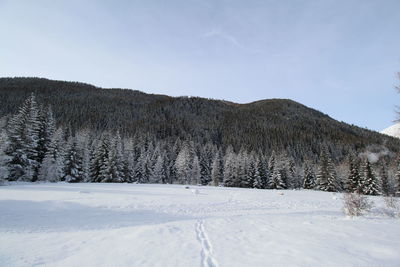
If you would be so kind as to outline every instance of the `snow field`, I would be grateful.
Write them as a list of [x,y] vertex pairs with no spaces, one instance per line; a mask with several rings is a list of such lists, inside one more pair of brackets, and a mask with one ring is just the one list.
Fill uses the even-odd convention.
[[18,184],[0,187],[0,266],[214,266],[400,266],[400,220],[383,215],[381,211],[383,204],[381,197],[371,197],[376,207],[365,217],[352,219],[343,216],[341,194],[305,190],[299,191],[284,191],[192,186],[188,189],[178,185],[109,184],[45,184]]

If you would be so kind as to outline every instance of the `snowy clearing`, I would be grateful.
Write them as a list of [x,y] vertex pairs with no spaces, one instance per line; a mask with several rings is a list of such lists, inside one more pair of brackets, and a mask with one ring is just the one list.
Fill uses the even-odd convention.
[[0,266],[200,266],[394,266],[400,266],[400,220],[385,216],[381,211],[383,204],[382,197],[371,197],[376,207],[365,217],[350,219],[343,216],[341,194],[312,191],[284,191],[190,186],[190,190],[178,185],[100,184],[47,184],[18,184],[0,187]]

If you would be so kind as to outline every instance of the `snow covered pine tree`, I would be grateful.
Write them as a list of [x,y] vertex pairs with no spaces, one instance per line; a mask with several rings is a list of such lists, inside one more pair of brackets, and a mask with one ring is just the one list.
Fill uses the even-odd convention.
[[362,184],[362,192],[367,195],[379,195],[380,193],[380,188],[378,180],[375,174],[372,169],[371,164],[367,158],[364,163],[363,169]]
[[40,125],[39,110],[34,93],[25,101],[18,111],[10,120],[7,133],[8,137],[8,144],[5,150],[6,155],[10,157],[10,159],[7,163],[8,171],[9,175],[7,179],[13,181],[18,180],[35,181],[37,178],[37,172],[39,167],[38,148]]
[[323,148],[321,154],[320,159],[320,163],[316,178],[316,187],[318,190],[331,192],[335,192],[339,190],[337,183],[336,172],[328,151],[327,148]]

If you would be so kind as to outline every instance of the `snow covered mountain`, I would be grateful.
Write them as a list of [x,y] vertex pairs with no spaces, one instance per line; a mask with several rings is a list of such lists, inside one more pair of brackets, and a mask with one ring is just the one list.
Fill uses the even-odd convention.
[[397,123],[387,128],[380,132],[383,134],[384,134],[395,137],[400,138],[400,123]]

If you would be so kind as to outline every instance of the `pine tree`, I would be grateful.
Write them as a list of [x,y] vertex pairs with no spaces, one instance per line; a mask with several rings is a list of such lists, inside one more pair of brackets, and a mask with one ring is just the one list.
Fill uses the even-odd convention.
[[169,152],[166,157],[166,171],[168,182],[168,183],[172,184],[176,182],[178,179],[175,164],[177,157],[181,149],[181,142],[179,138],[178,137],[176,141],[175,139],[174,145],[171,147],[169,147],[168,152]]
[[7,136],[9,141],[6,150],[5,148],[6,155],[10,157],[10,159],[7,164],[8,166],[8,171],[9,175],[8,180],[16,180],[20,179],[30,181],[35,181],[37,178],[37,172],[39,167],[38,154],[37,147],[38,149],[39,133],[39,111],[35,95],[31,93],[31,95],[18,110],[17,114],[12,117],[8,125],[8,129]]
[[150,156],[150,163],[151,169],[153,169],[155,164],[156,164],[157,161],[159,156],[162,154],[162,149],[161,144],[160,142],[156,142],[155,147],[153,152]]
[[61,180],[63,173],[63,165],[64,157],[63,148],[65,144],[63,137],[63,131],[60,127],[53,135],[49,144],[39,172],[38,180],[43,181],[57,182],[57,181]]
[[248,175],[252,184],[251,183],[250,187],[261,189],[263,188],[263,182],[260,175],[258,168],[259,166],[259,162],[260,162],[257,156],[255,155],[254,154],[251,158],[251,161],[249,162]]
[[97,147],[94,153],[93,158],[90,165],[90,181],[93,182],[99,182],[103,181],[106,177],[106,166],[109,156],[110,151],[110,147],[109,140],[107,135],[104,135],[97,146]]
[[279,166],[279,170],[282,182],[281,186],[282,188],[280,189],[288,189],[288,168],[287,170],[286,166]]
[[238,183],[239,181],[238,187],[248,188],[253,187],[254,180],[253,182],[252,178],[249,175],[249,163],[250,161],[248,153],[243,149],[241,149],[236,159],[237,169],[236,167]]
[[143,168],[146,164],[146,160],[147,154],[144,148],[145,147],[142,147],[139,153],[140,156],[137,159],[136,164],[135,162],[133,173],[134,177],[134,181],[138,183],[143,183],[145,178],[144,179]]
[[48,149],[48,147],[50,143],[55,130],[55,121],[51,107],[50,107],[46,109],[40,109],[39,116],[39,126],[38,141],[37,146],[38,160],[39,164],[41,164],[43,160]]
[[151,175],[151,171],[152,167],[151,166],[151,162],[149,152],[150,150],[146,150],[143,147],[139,157],[134,170],[134,175],[136,182],[141,183],[148,183]]
[[247,180],[248,180],[246,187],[254,188],[256,184],[257,186],[260,185],[261,187],[261,178],[258,170],[259,160],[258,156],[256,155],[254,151],[252,151],[249,156],[248,159],[248,161],[246,165]]
[[372,167],[368,159],[366,159],[364,164],[362,182],[362,192],[367,195],[379,195],[380,193],[380,188],[378,180],[375,174],[372,169]]
[[190,180],[191,178],[191,184],[200,184],[201,182],[201,172],[199,160],[197,156],[195,154],[194,156],[191,171]]
[[273,155],[271,155],[269,162],[269,171],[272,172],[270,175],[267,188],[272,189],[286,189],[287,187],[288,173],[287,175],[288,169],[287,171],[288,163],[287,159],[284,154],[278,157],[277,157],[273,151]]
[[83,172],[82,169],[82,157],[81,152],[78,146],[76,138],[71,138],[71,139],[67,148],[66,151],[64,159],[65,161],[63,169],[63,180],[67,182],[72,183],[82,182],[84,178]]
[[257,182],[257,186],[255,183],[254,186],[255,188],[264,189],[266,189],[268,186],[268,180],[269,176],[267,163],[265,158],[266,157],[262,156],[259,161],[257,166],[260,178],[259,182],[258,180]]
[[304,166],[303,184],[303,188],[306,189],[314,189],[315,187],[315,176],[314,172],[311,167],[309,163],[306,162]]
[[134,177],[135,159],[135,154],[134,143],[133,139],[128,139],[127,143],[125,148],[123,158],[124,156],[123,165],[124,163],[123,169],[124,175],[126,182],[131,183],[134,181]]
[[267,188],[271,189],[270,186],[270,184],[273,184],[272,179],[272,178],[274,171],[276,160],[276,154],[274,150],[273,150],[268,161],[268,174],[269,172],[268,183]]
[[108,156],[105,161],[104,171],[102,173],[102,178],[101,182],[109,182],[120,183],[124,182],[123,164],[122,147],[122,141],[118,131],[113,139],[112,139]]
[[361,178],[359,169],[359,165],[356,158],[355,157],[351,155],[349,158],[349,170],[350,172],[346,182],[345,189],[346,191],[350,193],[361,192]]
[[201,184],[206,185],[210,183],[212,179],[211,177],[212,165],[213,155],[214,157],[215,151],[214,146],[210,143],[206,143],[200,150],[200,164],[201,180]]
[[164,157],[161,155],[159,155],[155,164],[152,169],[151,173],[151,177],[150,182],[153,183],[163,183],[161,182],[165,181],[165,174]]
[[178,180],[180,184],[189,184],[190,180],[190,157],[188,148],[186,144],[184,144],[181,149],[176,159],[175,163],[175,167]]
[[334,192],[336,192],[338,189],[336,174],[332,161],[328,152],[326,148],[324,148],[321,153],[320,159],[320,163],[317,175],[316,176],[316,189],[323,191]]
[[6,133],[4,130],[0,132],[0,185],[3,185],[5,181],[8,177],[9,176],[7,164],[9,162],[10,158],[10,157],[6,155],[5,150],[8,145],[8,142]]
[[216,153],[213,160],[211,176],[212,178],[212,185],[215,186],[219,186],[219,184],[221,180],[222,176],[220,163],[220,159],[219,152],[216,152]]
[[94,139],[93,134],[89,129],[84,129],[76,133],[77,142],[82,152],[82,169],[85,183],[86,182],[91,182],[92,180],[90,176],[91,172],[90,170],[91,166],[91,162],[93,161],[94,156],[97,145]]
[[227,152],[225,156],[224,173],[223,172],[224,180],[224,186],[231,187],[237,187],[239,184],[237,172],[237,166],[236,155],[233,151],[227,150]]
[[387,166],[386,164],[382,162],[380,168],[381,187],[382,191],[381,189],[383,195],[388,196],[391,194],[391,190],[389,182],[389,179],[387,171]]
[[287,188],[292,188],[297,189],[301,187],[301,182],[299,176],[298,176],[295,164],[292,158],[290,158],[289,157],[287,169],[288,167],[287,173],[288,175]]
[[286,187],[286,186],[282,178],[282,168],[281,170],[278,166],[274,166],[273,171],[268,187],[271,189],[285,189]]
[[38,147],[40,129],[40,125],[39,110],[35,95],[32,94],[30,102],[29,116],[27,121],[26,134],[26,147],[27,157],[29,161],[31,168],[31,175],[29,175],[31,181],[36,181],[37,179],[38,171],[40,167],[40,163]]
[[260,176],[258,176],[258,177],[254,179],[253,188],[262,189],[264,188],[263,185],[262,181]]
[[169,182],[170,176],[169,178],[170,172],[169,173],[170,162],[169,155],[167,148],[164,154],[163,155],[163,164],[164,174],[163,178],[161,182],[165,184]]

